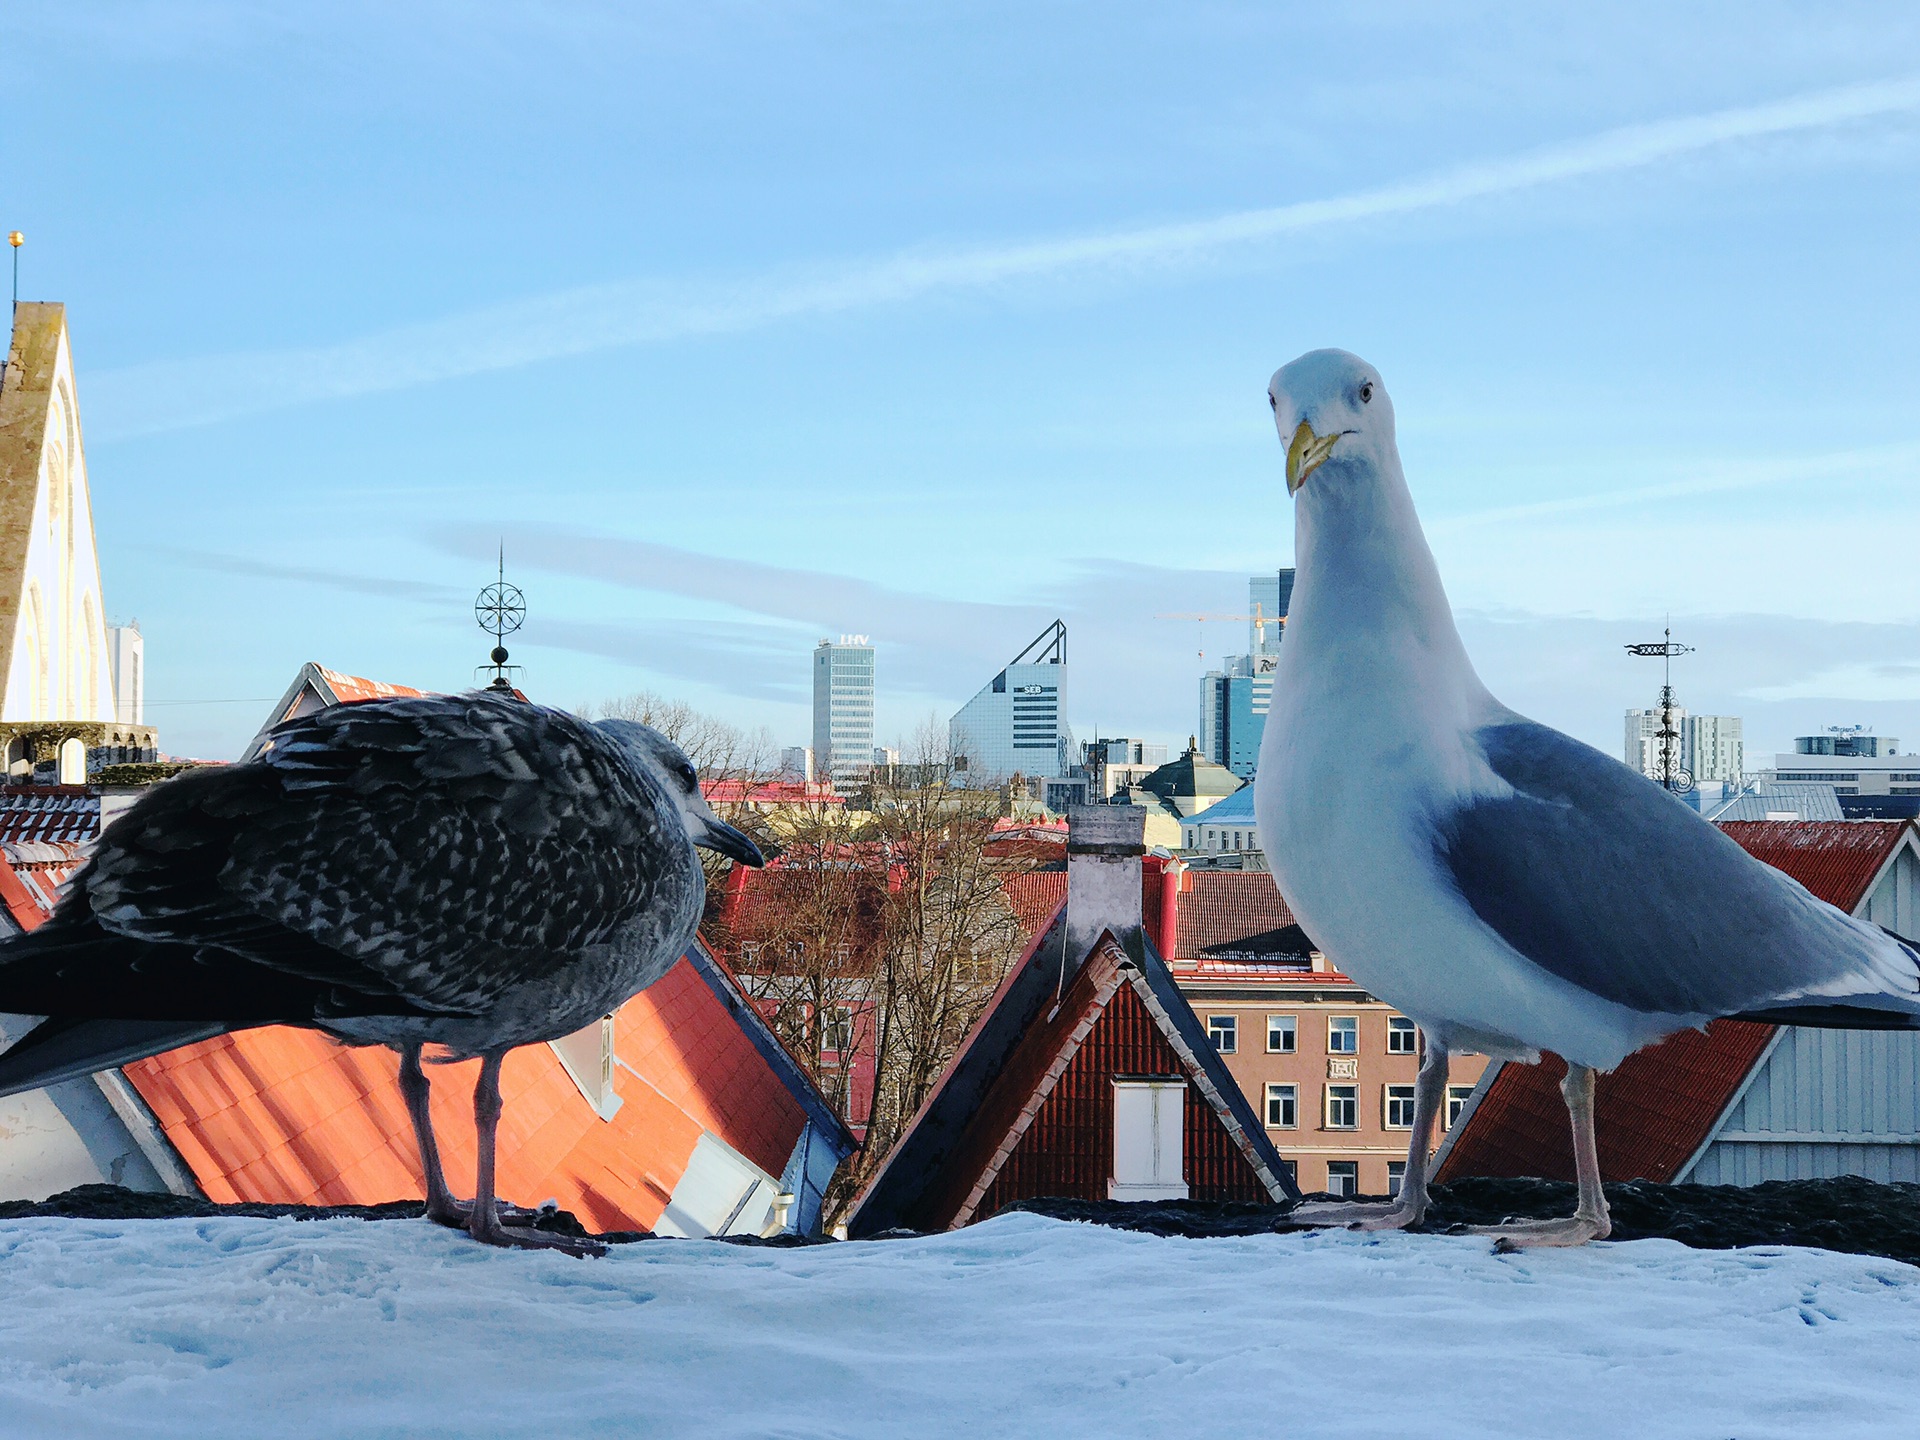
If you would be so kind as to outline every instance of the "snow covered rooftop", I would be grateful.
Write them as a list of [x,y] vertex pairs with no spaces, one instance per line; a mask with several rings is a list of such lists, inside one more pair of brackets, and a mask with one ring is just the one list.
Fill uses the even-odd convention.
[[1795,1248],[1701,1251],[1657,1239],[1499,1258],[1483,1238],[1335,1232],[1184,1241],[1013,1214],[940,1237],[780,1250],[681,1240],[618,1246],[604,1261],[486,1250],[423,1221],[0,1221],[0,1409],[8,1436],[252,1437],[265,1433],[430,1437],[596,1435],[668,1437],[1126,1436],[1293,1433],[1423,1437],[1647,1435],[1842,1439],[1908,1433],[1917,1389],[1910,1359],[1920,1345],[1920,1270],[1890,1260]]

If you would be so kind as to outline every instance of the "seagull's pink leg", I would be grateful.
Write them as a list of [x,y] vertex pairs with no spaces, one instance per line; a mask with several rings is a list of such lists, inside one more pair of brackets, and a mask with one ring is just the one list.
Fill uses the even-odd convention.
[[1445,1092],[1448,1075],[1449,1052],[1423,1037],[1426,1047],[1416,1079],[1414,1119],[1406,1169],[1397,1197],[1388,1203],[1315,1202],[1298,1206],[1285,1217],[1290,1223],[1350,1227],[1364,1230],[1397,1229],[1420,1223],[1428,1206],[1427,1173],[1431,1137]]
[[477,1141],[476,1194],[467,1224],[470,1235],[484,1243],[509,1247],[558,1249],[577,1256],[604,1255],[606,1247],[598,1242],[524,1228],[507,1229],[502,1223],[495,1194],[497,1127],[503,1107],[499,1089],[499,1079],[504,1051],[484,1054],[474,1099]]
[[425,1179],[426,1197],[426,1217],[440,1224],[458,1228],[467,1225],[471,1208],[453,1199],[445,1179],[432,1126],[429,1101],[430,1086],[421,1064],[421,1045],[409,1044],[402,1049],[399,1083],[415,1133]]
[[1500,1226],[1472,1227],[1470,1233],[1495,1235],[1497,1252],[1507,1253],[1527,1247],[1578,1246],[1592,1239],[1604,1239],[1610,1232],[1610,1218],[1602,1184],[1595,1133],[1595,1095],[1596,1073],[1588,1067],[1570,1065],[1561,1087],[1570,1115],[1578,1188],[1578,1204],[1574,1216],[1562,1219],[1512,1222]]

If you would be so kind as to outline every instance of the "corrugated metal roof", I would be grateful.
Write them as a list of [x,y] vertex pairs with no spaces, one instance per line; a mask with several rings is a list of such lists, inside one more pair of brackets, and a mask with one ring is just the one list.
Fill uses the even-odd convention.
[[326,683],[337,703],[355,703],[372,699],[394,697],[420,697],[430,693],[412,687],[373,680],[336,671],[315,664],[315,671]]
[[[1670,1181],[1705,1139],[1772,1036],[1773,1026],[1718,1019],[1703,1032],[1685,1031],[1627,1057],[1615,1071],[1597,1079],[1596,1133],[1604,1179]],[[1436,1177],[1440,1181],[1472,1175],[1573,1178],[1569,1121],[1558,1088],[1566,1067],[1557,1057],[1546,1056],[1539,1065],[1503,1065],[1453,1143]],[[1724,830],[1753,855],[1792,876],[1818,897],[1851,913],[1865,900],[1869,886],[1901,841],[1907,821],[1748,821],[1726,823]]]

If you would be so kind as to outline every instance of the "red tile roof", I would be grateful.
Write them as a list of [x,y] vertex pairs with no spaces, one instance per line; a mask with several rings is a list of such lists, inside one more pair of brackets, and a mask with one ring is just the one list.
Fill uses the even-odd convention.
[[1067,874],[1064,869],[1023,872],[1009,877],[1003,887],[1010,905],[1019,921],[1025,944],[1029,944],[1048,925],[1065,901],[1067,892]]
[[100,827],[100,798],[89,786],[0,786],[0,842],[29,841],[84,843],[97,837]]
[[1185,872],[1178,901],[1177,954],[1168,958],[1180,961],[1199,960],[1208,949],[1223,947],[1297,924],[1295,917],[1279,892],[1271,873],[1189,870]]
[[[704,1132],[711,1132],[778,1178],[807,1117],[691,963],[684,959],[664,978],[616,1014],[617,1090],[624,1103],[610,1122],[599,1119],[548,1046],[529,1046],[510,1053],[502,1070],[500,1193],[523,1204],[554,1198],[591,1228],[605,1230],[652,1228]],[[397,1056],[383,1048],[348,1049],[311,1030],[271,1026],[232,1034],[129,1065],[124,1070],[209,1198],[219,1202],[372,1203],[422,1194],[422,1177],[410,1127],[397,1088]],[[432,1070],[435,1131],[455,1190],[470,1190],[475,1148],[471,1093],[477,1061]]]
[[1792,876],[1819,898],[1851,913],[1866,896],[1867,890],[1900,841],[1910,822],[1895,820],[1852,820],[1844,821],[1731,821],[1720,827],[1757,858]]
[[[1596,1135],[1604,1179],[1671,1181],[1702,1144],[1774,1034],[1773,1026],[1719,1019],[1702,1031],[1684,1031],[1628,1057],[1615,1071],[1597,1080]],[[1473,1175],[1574,1179],[1568,1117],[1557,1086],[1566,1069],[1559,1057],[1546,1056],[1538,1066],[1504,1064],[1453,1143],[1435,1178],[1442,1181]],[[1724,830],[1752,854],[1795,878],[1820,898],[1847,911],[1856,909],[1909,826],[1906,821],[1744,821],[1726,823]]]

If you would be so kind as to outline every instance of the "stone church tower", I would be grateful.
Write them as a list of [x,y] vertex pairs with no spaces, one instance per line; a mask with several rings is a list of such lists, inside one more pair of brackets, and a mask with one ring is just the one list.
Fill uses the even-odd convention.
[[152,728],[118,720],[69,338],[61,303],[18,303],[14,310],[11,344],[0,380],[0,685],[0,727],[8,782],[34,778],[82,783],[89,751],[105,751],[98,759],[146,759],[155,742]]

